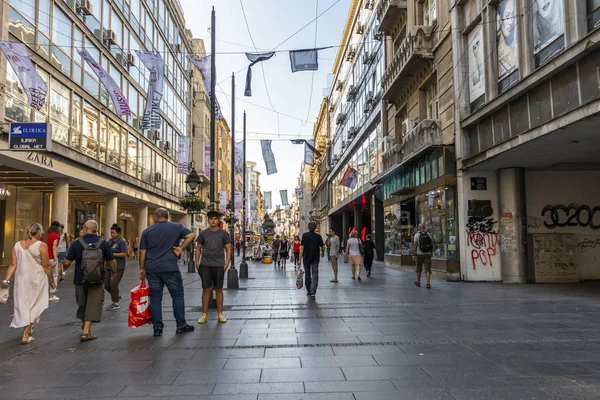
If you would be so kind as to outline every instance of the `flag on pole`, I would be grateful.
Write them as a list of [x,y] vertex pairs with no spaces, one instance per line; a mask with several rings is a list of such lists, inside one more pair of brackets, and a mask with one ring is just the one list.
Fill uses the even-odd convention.
[[283,206],[287,206],[289,205],[288,200],[288,194],[287,190],[280,190],[280,194],[281,200]]
[[28,98],[28,105],[38,111],[42,109],[46,101],[48,91],[48,87],[35,68],[29,56],[26,45],[22,43],[0,42],[0,48],[6,57],[11,66],[15,72]]
[[256,198],[256,192],[252,191],[250,191],[248,195],[249,201],[249,206],[251,211],[257,209]]
[[347,187],[351,189],[355,189],[358,183],[358,171],[353,168],[349,166],[348,166],[340,182],[340,185]]
[[189,169],[190,147],[190,137],[180,137],[179,139],[177,153],[178,153],[177,174],[187,174]]
[[261,146],[263,158],[266,165],[267,175],[269,175],[277,173],[277,169],[275,160],[274,155],[271,148],[271,140],[261,140]]
[[86,62],[94,72],[100,81],[108,91],[115,108],[115,112],[118,116],[131,115],[131,111],[126,98],[115,81],[91,55],[85,48],[78,50],[79,55],[83,57]]
[[305,49],[301,50],[294,50],[289,52],[292,73],[303,71],[313,71],[318,70],[318,49]]
[[272,207],[272,192],[270,191],[266,192],[264,192],[265,210],[270,210]]
[[303,189],[301,188],[296,188],[295,191],[297,200],[298,199],[303,199],[304,197],[303,193]]
[[243,141],[240,141],[235,143],[235,169],[236,173],[242,173],[243,171],[244,156],[243,151]]
[[[203,79],[203,83],[207,94],[210,100],[211,98],[212,79],[211,66],[211,56],[209,55],[201,58],[189,57],[189,58],[192,63],[201,73]],[[215,95],[215,110],[215,119],[224,119],[219,102],[218,101]]]
[[138,56],[147,69],[151,72],[147,92],[147,96],[146,105],[142,121],[142,130],[153,129],[160,129],[162,119],[160,115],[160,107],[163,93],[164,81],[164,62],[158,52],[145,51],[135,50]]
[[246,56],[251,63],[248,68],[247,73],[246,80],[245,91],[244,95],[247,97],[251,97],[252,95],[251,83],[252,79],[252,67],[256,64],[260,62],[268,60],[274,56],[276,52],[269,52],[265,53],[246,53]]
[[219,210],[221,213],[225,213],[227,208],[227,192],[225,191],[219,191]]
[[305,165],[314,165],[314,154],[307,144],[307,143],[314,147],[314,140],[310,139],[312,140],[307,140],[304,145],[304,161]]

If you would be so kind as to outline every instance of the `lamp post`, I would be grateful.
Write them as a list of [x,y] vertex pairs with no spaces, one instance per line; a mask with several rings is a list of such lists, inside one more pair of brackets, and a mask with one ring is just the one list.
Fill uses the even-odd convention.
[[244,110],[243,123],[243,181],[242,196],[243,200],[242,211],[242,232],[241,236],[243,253],[242,254],[242,261],[240,265],[240,269],[239,276],[240,279],[248,279],[248,265],[246,262],[246,202],[247,195],[246,190],[246,113]]
[[[200,178],[194,167],[192,168],[185,181],[186,185],[186,191],[190,197],[195,198],[197,194],[200,190]],[[194,243],[192,243],[190,260],[188,264],[188,273],[194,273],[196,269],[195,268],[195,247]],[[194,233],[194,222],[195,216],[198,211],[192,208],[188,208],[188,214],[191,215],[191,229]]]
[[290,141],[294,144],[305,144],[317,157],[321,157],[323,155],[319,151],[306,140],[304,139],[291,139]]
[[231,136],[232,140],[231,145],[231,161],[232,159],[231,168],[231,219],[230,230],[232,251],[231,254],[231,266],[227,273],[227,289],[239,289],[239,285],[238,272],[235,266],[235,248],[234,246],[235,240],[235,166],[236,157],[235,156],[235,73],[232,73],[232,96],[231,103],[232,109]]

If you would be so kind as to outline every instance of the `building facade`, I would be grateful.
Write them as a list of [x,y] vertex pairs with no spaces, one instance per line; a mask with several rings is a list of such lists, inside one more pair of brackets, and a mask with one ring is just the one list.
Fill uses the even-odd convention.
[[593,1],[530,1],[506,0],[493,2],[469,1],[450,1],[453,25],[466,28],[453,31],[456,134],[456,149],[458,164],[459,240],[461,244],[461,278],[471,281],[536,282],[579,281],[599,278],[598,259],[598,191],[594,182],[599,176],[598,139],[594,137],[600,102],[600,82],[597,71],[600,65],[600,5]]
[[[26,44],[35,67],[48,86],[49,91],[45,106],[39,112],[27,107],[27,98],[14,72],[4,57],[0,57],[0,122],[48,122],[52,125],[53,149],[50,153],[3,152],[0,183],[5,189],[3,197],[0,201],[1,229],[5,259],[13,242],[22,238],[29,222],[36,221],[47,225],[53,219],[65,224],[68,232],[77,234],[83,222],[91,218],[99,220],[102,233],[106,236],[112,223],[121,223],[128,238],[138,237],[147,224],[149,212],[160,205],[173,212],[172,219],[186,221],[178,202],[184,192],[185,175],[176,172],[176,150],[181,137],[188,136],[191,126],[190,67],[187,56],[191,51],[191,40],[186,34],[183,12],[178,1],[154,0],[91,0],[87,1],[29,0],[11,0],[0,3],[0,36],[2,40]],[[161,128],[157,130],[142,130],[140,124],[146,101],[146,91],[150,74],[137,57],[135,50],[154,50],[160,53],[165,63],[165,82],[161,108]],[[108,93],[76,51],[84,47],[119,85],[128,101],[132,114],[121,118],[116,115]],[[0,148],[7,149],[7,141],[1,140]],[[2,123],[3,133],[7,133],[8,125]]]
[[255,210],[252,210],[248,197],[246,202],[247,208],[247,219],[246,230],[258,234],[265,212],[264,205],[265,207],[264,197],[261,191],[260,182],[260,173],[257,169],[257,163],[253,161],[246,161],[246,190],[247,194],[254,193],[253,195],[256,199]]
[[313,131],[313,138],[316,149],[323,155],[320,157],[314,156],[314,166],[312,166],[310,173],[311,198],[313,206],[313,211],[312,218],[317,224],[320,232],[329,232],[329,222],[328,213],[330,205],[330,192],[327,178],[328,172],[331,172],[329,155],[330,135],[330,131],[328,105],[327,97],[322,102],[318,116]]
[[297,187],[302,190],[302,196],[298,198],[299,231],[302,234],[308,231],[308,224],[313,218],[313,214],[315,213],[312,200],[312,173],[313,167],[303,163],[301,169],[298,179]]
[[454,96],[452,66],[452,34],[456,29],[450,21],[449,3],[441,0],[381,0],[376,7],[380,32],[385,35],[385,71],[380,82],[383,89],[383,145],[376,186],[374,203],[383,202],[383,213],[376,207],[375,223],[377,227],[383,226],[383,233],[376,236],[384,239],[383,252],[386,261],[404,265],[413,265],[412,242],[419,224],[424,224],[434,243],[432,269],[442,273],[448,279],[459,280],[457,205],[454,139]]

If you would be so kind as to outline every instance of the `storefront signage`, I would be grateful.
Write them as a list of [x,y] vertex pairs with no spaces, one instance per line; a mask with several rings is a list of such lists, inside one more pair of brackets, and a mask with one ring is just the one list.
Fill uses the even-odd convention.
[[11,194],[12,193],[8,190],[3,188],[0,188],[0,196],[10,196]]
[[472,177],[471,180],[471,190],[487,190],[487,178],[483,177]]
[[47,156],[38,154],[38,153],[30,151],[27,155],[27,160],[29,160],[45,166],[48,167],[52,168],[54,167],[53,162],[51,158]]
[[9,135],[9,149],[13,151],[51,151],[51,145],[52,141],[50,124],[46,123],[11,123]]
[[132,216],[132,214],[125,212],[124,212],[120,214],[120,217],[123,218],[131,218]]

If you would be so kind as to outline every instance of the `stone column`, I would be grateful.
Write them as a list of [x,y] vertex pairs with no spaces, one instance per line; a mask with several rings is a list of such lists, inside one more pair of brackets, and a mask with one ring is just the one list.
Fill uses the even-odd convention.
[[355,202],[354,207],[354,227],[357,231],[359,234],[359,238],[363,227],[363,214],[361,204]]
[[520,168],[507,168],[498,171],[498,187],[500,211],[499,232],[500,249],[502,253],[501,262],[502,282],[507,283],[528,283],[528,261],[526,215],[526,203],[524,170]]
[[69,189],[69,182],[68,178],[54,178],[54,185],[52,199],[52,206],[51,217],[52,221],[57,221],[64,225],[66,230],[68,226]]
[[347,242],[348,238],[349,218],[349,212],[343,209],[342,214],[342,231],[339,235],[344,244]]
[[372,239],[375,243],[378,258],[377,261],[384,261],[384,246],[385,242],[384,231],[384,209],[383,202],[379,200],[373,194],[372,199]]
[[118,199],[116,193],[106,193],[106,202],[104,223],[102,229],[103,236],[106,240],[110,239],[110,228],[113,224],[117,223],[118,215]]
[[148,220],[148,205],[146,204],[140,204],[138,205],[137,216],[137,232],[136,236],[138,239],[138,244],[144,230],[147,228]]

